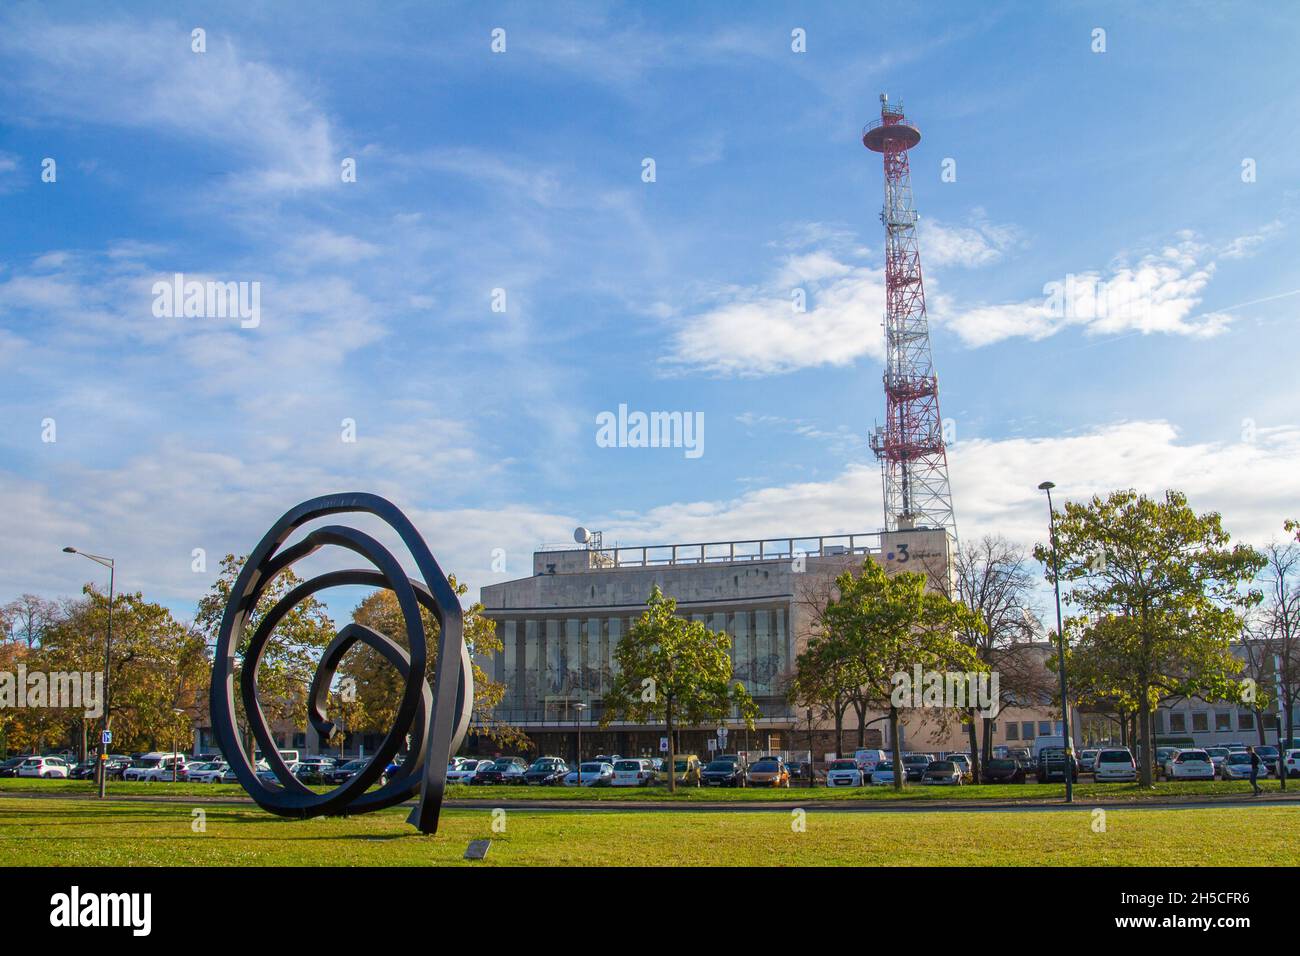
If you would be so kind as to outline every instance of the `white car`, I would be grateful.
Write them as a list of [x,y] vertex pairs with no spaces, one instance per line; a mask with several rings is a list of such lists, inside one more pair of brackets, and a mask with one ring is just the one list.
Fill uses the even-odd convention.
[[192,764],[187,768],[187,778],[189,782],[206,784],[219,783],[228,766],[224,761],[212,761],[212,762]]
[[446,776],[447,784],[468,784],[470,780],[475,774],[480,765],[489,766],[494,762],[490,759],[482,760],[470,758],[463,761],[454,769],[448,769]]
[[602,763],[589,762],[580,764],[580,770],[571,772],[566,775],[563,782],[565,786],[602,787],[611,785],[614,777],[614,768],[610,763]]
[[1094,773],[1096,782],[1135,782],[1137,778],[1137,769],[1135,760],[1131,752],[1127,749],[1112,748],[1099,751],[1096,756]]
[[186,760],[183,754],[156,752],[146,754],[124,771],[123,777],[124,781],[145,782],[169,782],[173,780],[173,768],[175,768],[175,780],[183,780],[182,771],[186,764]]
[[892,786],[895,782],[895,773],[892,762],[884,762],[877,764],[871,775],[871,786]]
[[[1222,780],[1249,780],[1251,769],[1251,755],[1245,750],[1240,751],[1231,751],[1226,760],[1219,766],[1219,774]],[[1261,779],[1268,776],[1266,767],[1261,760],[1258,776]]]
[[1300,749],[1287,749],[1283,755],[1283,764],[1285,775],[1289,778],[1300,777]]
[[863,749],[855,751],[853,759],[863,775],[864,779],[869,777],[876,765],[887,760],[885,752],[879,749]]
[[860,787],[864,785],[864,774],[855,759],[837,759],[831,762],[826,775],[826,786],[831,787]]
[[68,775],[68,768],[66,762],[61,757],[33,757],[27,759],[18,767],[17,777],[44,778],[59,778],[66,779]]
[[1215,776],[1215,767],[1210,757],[1204,750],[1192,749],[1184,749],[1177,752],[1170,760],[1167,765],[1167,774],[1170,779],[1199,780],[1213,780]]
[[634,759],[620,759],[612,765],[613,775],[610,785],[618,787],[631,786],[647,786],[654,782],[656,774],[653,765],[649,759],[632,758]]

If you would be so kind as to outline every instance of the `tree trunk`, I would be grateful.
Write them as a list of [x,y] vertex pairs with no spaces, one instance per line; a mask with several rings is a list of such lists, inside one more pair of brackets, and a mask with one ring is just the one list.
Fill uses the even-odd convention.
[[1264,716],[1264,712],[1260,710],[1255,710],[1255,722],[1260,746],[1266,746],[1266,736]]
[[1145,687],[1143,688],[1139,708],[1139,744],[1141,756],[1140,765],[1140,786],[1144,788],[1152,788],[1154,781],[1154,749],[1151,734],[1150,708]]
[[843,707],[837,705],[835,712],[835,740],[836,754],[837,758],[843,756],[843,716],[844,712]]
[[993,737],[993,720],[990,718],[983,718],[982,737],[982,751],[985,764],[992,759]]
[[859,750],[865,748],[865,735],[866,729],[865,725],[867,708],[865,702],[860,703],[855,701],[853,705],[857,719],[857,746]]
[[899,737],[899,724],[897,708],[891,704],[889,715],[892,755],[892,760],[894,768],[894,790],[902,791],[906,775],[902,762],[901,744]]
[[976,712],[972,707],[968,712],[969,716],[968,727],[968,737],[971,754],[972,770],[972,781],[977,784],[981,782],[981,762],[977,738],[976,719]]

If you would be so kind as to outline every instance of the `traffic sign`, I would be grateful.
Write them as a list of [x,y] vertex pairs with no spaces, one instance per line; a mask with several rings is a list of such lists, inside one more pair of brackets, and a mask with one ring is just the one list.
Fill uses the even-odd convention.
[[106,746],[112,744],[112,732],[108,730],[104,730],[101,736],[101,743]]
[[660,752],[664,753],[668,752],[669,746],[669,739],[666,737],[661,737],[659,745]]

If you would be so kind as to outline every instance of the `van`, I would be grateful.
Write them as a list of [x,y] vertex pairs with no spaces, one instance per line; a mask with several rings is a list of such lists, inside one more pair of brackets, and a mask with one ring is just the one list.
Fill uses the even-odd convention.
[[[1066,749],[1066,738],[1062,735],[1046,735],[1036,737],[1033,743],[1033,755],[1036,760],[1044,750],[1062,750]],[[1073,750],[1073,746],[1069,749]]]
[[858,767],[862,770],[865,779],[874,771],[877,765],[884,762],[888,759],[884,751],[879,749],[863,749],[855,751],[853,758]]

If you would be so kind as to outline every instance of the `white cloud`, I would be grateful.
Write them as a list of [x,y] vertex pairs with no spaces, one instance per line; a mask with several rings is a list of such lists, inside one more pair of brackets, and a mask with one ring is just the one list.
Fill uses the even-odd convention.
[[210,31],[206,53],[191,52],[189,27],[171,21],[145,25],[127,22],[61,23],[13,16],[0,31],[0,47],[16,80],[32,94],[25,101],[35,113],[133,128],[150,127],[207,144],[251,161],[255,169],[245,176],[233,175],[232,184],[255,191],[318,187],[339,182],[339,157],[330,120],[302,89],[302,84],[282,70],[244,56],[226,34]]
[[1127,332],[1146,334],[1165,333],[1207,339],[1223,332],[1234,317],[1224,312],[1196,312],[1216,269],[1208,248],[1188,233],[1180,233],[1176,242],[1131,261],[1121,258],[1105,273],[1093,271],[1069,274],[1044,284],[1042,298],[962,308],[945,297],[934,298],[932,312],[935,320],[949,326],[966,344],[978,347],[1014,337],[1043,339],[1074,325],[1089,335],[1110,335]]
[[922,262],[927,266],[955,265],[970,268],[991,265],[1001,260],[1020,240],[1020,231],[1013,226],[994,224],[979,216],[969,226],[948,225],[937,220],[921,220],[918,229],[918,239]]
[[1220,257],[1224,259],[1241,259],[1248,258],[1254,255],[1262,245],[1283,229],[1283,224],[1277,219],[1264,225],[1257,232],[1236,237],[1224,246],[1220,251]]

